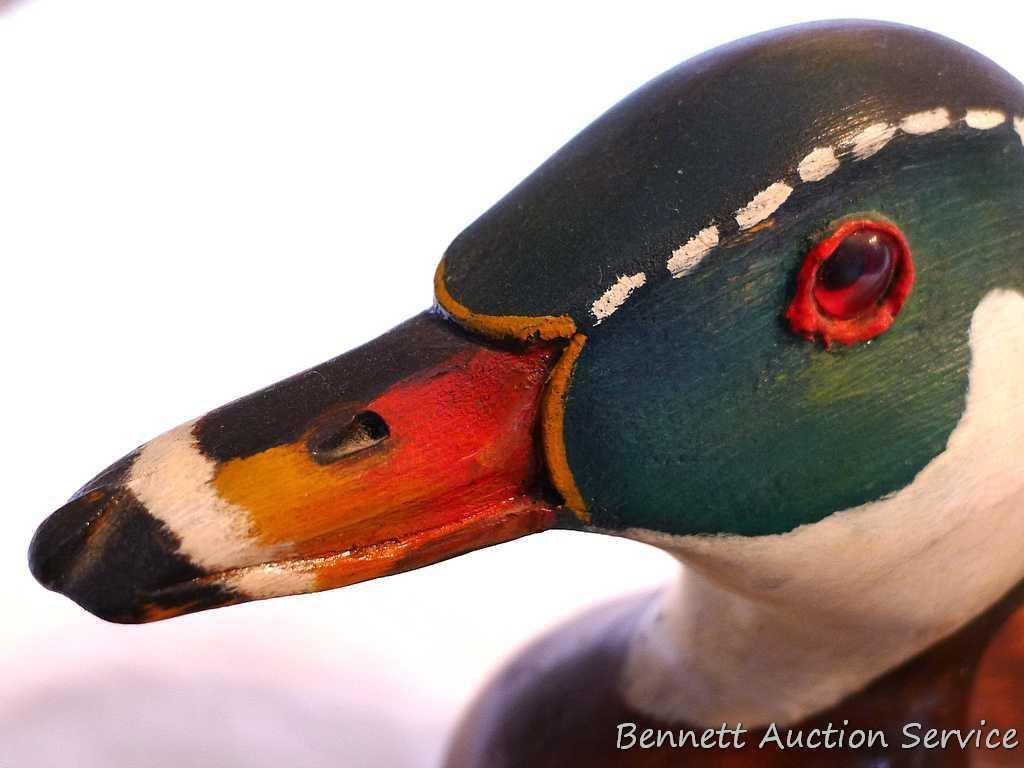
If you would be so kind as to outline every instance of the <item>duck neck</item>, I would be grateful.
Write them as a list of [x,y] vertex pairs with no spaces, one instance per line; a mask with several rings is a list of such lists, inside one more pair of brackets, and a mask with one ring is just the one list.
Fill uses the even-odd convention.
[[830,707],[959,629],[986,610],[1024,578],[1024,561],[1018,544],[1024,539],[1024,475],[1020,471],[1024,412],[1024,297],[1014,292],[993,292],[977,307],[971,329],[972,361],[964,413],[942,452],[918,473],[913,482],[894,494],[782,534],[766,536],[677,536],[635,529],[626,535],[659,546],[679,558],[684,566],[680,582],[666,592],[639,625],[624,669],[623,694],[633,707],[666,720],[713,725],[727,722],[791,724]]
[[707,725],[740,722],[750,726],[795,723],[834,705],[961,628],[992,605],[1024,577],[1024,562],[1017,545],[1024,537],[1021,489],[993,502],[975,485],[973,499],[961,499],[962,508],[932,507],[931,529],[909,527],[913,509],[900,509],[901,495],[832,517],[778,537],[683,537],[663,546],[684,562],[680,579],[661,595],[638,625],[625,670],[624,692],[631,705],[663,720]]
[[963,600],[963,595],[950,595],[942,587],[914,578],[923,606],[905,601],[914,590],[909,581],[865,595],[857,578],[849,588],[812,591],[801,594],[780,584],[769,588],[770,595],[749,591],[702,564],[684,563],[680,578],[658,596],[638,625],[625,667],[624,693],[631,706],[663,721],[716,727],[722,723],[742,723],[747,727],[792,725],[835,706],[895,668],[956,633],[1018,583],[1022,573],[999,581],[973,600]]

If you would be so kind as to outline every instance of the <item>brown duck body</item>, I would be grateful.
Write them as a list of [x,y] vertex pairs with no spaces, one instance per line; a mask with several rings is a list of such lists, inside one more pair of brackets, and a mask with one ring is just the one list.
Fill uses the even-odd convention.
[[[564,766],[647,768],[674,766],[714,767],[839,766],[854,768],[909,766],[963,767],[1024,765],[1024,748],[1005,748],[1003,737],[1019,741],[1024,709],[1024,583],[970,624],[835,706],[799,723],[776,728],[784,745],[788,733],[808,735],[831,727],[851,733],[854,729],[885,734],[870,747],[778,748],[765,727],[748,729],[738,738],[727,733],[710,748],[674,747],[665,739],[660,747],[622,749],[617,744],[620,724],[636,723],[636,731],[624,730],[621,744],[628,745],[645,730],[702,735],[706,727],[661,721],[631,707],[619,691],[629,644],[654,594],[647,593],[602,605],[556,629],[529,646],[503,668],[476,700],[458,728],[446,764],[447,768],[552,768]],[[924,747],[928,731],[963,733],[979,727],[997,748],[961,747],[952,739],[944,749]],[[907,734],[902,731],[909,724],[919,724]]]

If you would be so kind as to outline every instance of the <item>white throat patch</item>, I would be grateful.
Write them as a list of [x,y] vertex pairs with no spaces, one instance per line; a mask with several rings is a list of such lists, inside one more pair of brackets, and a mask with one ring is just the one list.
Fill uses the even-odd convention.
[[1024,576],[1024,295],[1010,290],[993,290],[976,307],[970,330],[971,365],[966,407],[943,452],[922,469],[910,485],[889,496],[777,536],[674,536],[638,528],[624,534],[667,550],[685,562],[682,580],[664,593],[641,622],[621,680],[623,697],[634,709],[664,720],[710,727],[740,721],[746,726],[793,723],[836,703],[959,628],[993,604]]

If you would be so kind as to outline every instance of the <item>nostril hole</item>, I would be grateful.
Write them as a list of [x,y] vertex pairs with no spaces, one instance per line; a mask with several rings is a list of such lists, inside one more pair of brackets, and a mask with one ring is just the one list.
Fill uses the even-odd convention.
[[307,447],[314,460],[321,464],[328,464],[380,444],[390,436],[390,430],[384,419],[378,414],[372,411],[363,411],[358,413],[347,423],[341,426],[333,425],[320,428],[307,440]]

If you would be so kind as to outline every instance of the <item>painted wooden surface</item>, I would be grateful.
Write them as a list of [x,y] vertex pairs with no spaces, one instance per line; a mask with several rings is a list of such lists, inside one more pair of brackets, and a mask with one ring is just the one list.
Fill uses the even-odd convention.
[[[436,307],[357,350],[205,415],[147,443],[90,482],[39,528],[29,556],[36,578],[110,621],[149,621],[249,600],[328,589],[398,572],[555,526],[625,536],[660,546],[685,562],[684,577],[672,591],[620,603],[554,633],[524,654],[484,695],[456,740],[451,765],[677,764],[672,752],[615,750],[608,733],[622,720],[701,727],[743,717],[751,727],[794,726],[847,718],[861,728],[900,729],[907,721],[961,728],[977,711],[1016,716],[1004,701],[1019,689],[1019,546],[1024,530],[1024,258],[1024,89],[1007,74],[959,44],[917,30],[874,23],[823,23],[769,33],[707,53],[653,80],[599,119],[457,238],[436,271]],[[866,279],[875,293],[849,317],[813,293],[853,233],[851,221],[887,234],[898,252],[886,276],[868,275],[862,262],[836,282],[840,292]],[[967,765],[964,753],[822,752],[776,756],[760,751],[695,755],[696,765]],[[822,312],[826,325],[799,325],[806,312]],[[791,310],[803,290],[810,296],[801,312]]]
[[[930,729],[969,731],[985,719],[987,727],[1019,729],[1024,675],[1021,633],[1024,622],[1019,605],[1023,593],[1019,588],[951,638],[891,672],[836,707],[788,727],[805,738],[832,725],[836,731],[871,730],[885,733],[886,747],[877,738],[872,748],[779,748],[774,740],[760,746],[768,730],[755,727],[712,748],[678,747],[617,749],[619,723],[635,723],[640,727],[673,732],[688,731],[702,735],[706,726],[658,720],[634,709],[622,699],[615,684],[622,674],[632,632],[651,595],[642,595],[602,606],[555,630],[527,649],[492,680],[469,711],[452,743],[446,768],[553,768],[566,765],[658,768],[672,766],[763,767],[836,766],[887,768],[918,766],[960,768],[1024,764],[1024,749],[925,749],[923,741],[905,749],[912,741],[901,732],[906,723],[921,724],[912,734],[923,736]],[[777,729],[785,747],[788,728]]]
[[[147,443],[92,480],[41,526],[32,543],[30,560],[36,577],[107,620],[128,622],[152,620],[248,600],[327,589],[409,569],[553,525],[555,511],[544,496],[533,438],[543,388],[557,349],[546,345],[503,350],[473,340],[448,322],[426,312],[364,347],[223,407]],[[368,420],[386,426],[375,441],[366,431]]]
[[[1024,261],[1010,241],[1024,217],[1024,149],[1007,125],[1002,133],[968,135],[969,129],[932,139],[938,146],[892,145],[870,160],[838,170],[827,188],[808,185],[796,192],[768,230],[718,249],[684,280],[664,280],[594,330],[582,354],[567,405],[566,438],[573,471],[596,524],[612,528],[625,524],[676,533],[778,534],[900,489],[943,449],[962,412],[969,368],[968,329],[973,309],[993,287],[1024,289]],[[862,211],[879,211],[898,223],[912,245],[917,273],[914,294],[889,332],[874,342],[828,351],[793,334],[780,319],[794,291],[795,273],[820,229],[839,216]],[[681,387],[680,372],[692,372]]]
[[445,254],[449,288],[455,299],[481,315],[569,315],[581,329],[597,321],[591,307],[620,278],[646,274],[648,287],[668,276],[670,257],[703,232],[704,241],[726,239],[767,220],[783,200],[782,217],[805,204],[786,198],[792,193],[829,197],[841,186],[829,177],[837,167],[849,173],[857,160],[894,141],[887,154],[902,153],[905,147],[946,142],[945,122],[930,115],[944,109],[955,134],[968,110],[980,108],[1001,111],[1004,130],[1012,130],[1008,115],[1022,115],[1024,96],[1014,78],[977,54],[945,38],[894,25],[822,23],[772,32],[716,49],[660,75],[615,106],[565,146],[457,238]]

